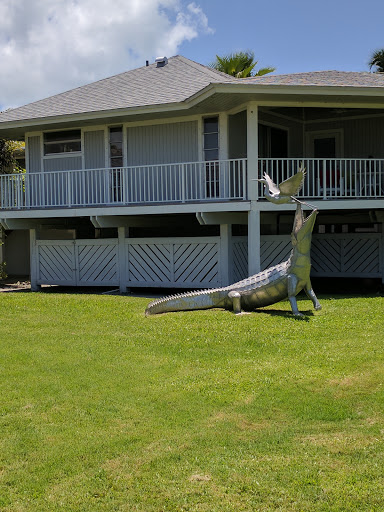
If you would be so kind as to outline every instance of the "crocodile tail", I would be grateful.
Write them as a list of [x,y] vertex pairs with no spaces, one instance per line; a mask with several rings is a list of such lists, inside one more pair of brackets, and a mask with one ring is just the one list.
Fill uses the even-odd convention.
[[207,309],[217,307],[221,307],[222,297],[223,294],[220,289],[214,289],[210,290],[206,290],[176,294],[152,301],[147,307],[145,313],[146,316],[169,312]]

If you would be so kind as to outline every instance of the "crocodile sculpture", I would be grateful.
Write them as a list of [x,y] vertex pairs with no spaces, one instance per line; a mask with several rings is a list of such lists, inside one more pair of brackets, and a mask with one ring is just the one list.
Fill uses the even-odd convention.
[[251,311],[261,307],[268,306],[283,300],[289,299],[293,314],[297,316],[303,316],[298,310],[296,296],[302,289],[313,302],[315,310],[320,310],[321,306],[312,288],[310,280],[310,253],[312,232],[317,214],[317,209],[313,208],[312,212],[305,219],[301,202],[293,198],[298,203],[295,215],[293,229],[291,236],[293,248],[288,260],[284,262],[229,286],[213,289],[177,294],[153,301],[148,306],[146,310],[146,316],[167,312],[219,308],[231,309],[238,315],[242,310]]

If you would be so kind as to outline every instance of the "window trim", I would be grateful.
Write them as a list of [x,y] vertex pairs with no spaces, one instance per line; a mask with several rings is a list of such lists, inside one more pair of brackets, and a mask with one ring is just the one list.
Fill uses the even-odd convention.
[[344,128],[334,128],[336,129],[329,128],[331,129],[317,130],[310,130],[306,131],[305,136],[305,147],[307,156],[313,158],[314,152],[314,143],[315,139],[331,138],[335,138],[335,150],[336,158],[344,158]]
[[[77,129],[72,128],[67,130],[58,130],[46,131],[42,132],[42,153],[43,159],[49,158],[58,158],[77,157],[82,155],[83,151],[83,134],[81,128]],[[46,153],[46,144],[56,144],[72,142],[77,142],[78,140],[80,143],[80,150],[74,151],[66,151],[54,153]],[[59,141],[46,142],[45,139],[46,134],[60,133],[67,132],[73,132],[78,130],[79,134],[79,138],[70,138]]]

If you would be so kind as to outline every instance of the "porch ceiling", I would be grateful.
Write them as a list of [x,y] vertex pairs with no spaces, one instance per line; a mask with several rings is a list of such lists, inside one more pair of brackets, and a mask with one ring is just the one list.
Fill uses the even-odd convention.
[[297,106],[304,107],[316,107],[320,110],[325,107],[330,108],[384,108],[384,97],[350,96],[337,95],[333,96],[315,95],[305,96],[301,94],[262,94],[248,93],[244,94],[224,93],[216,93],[211,96],[203,100],[191,109],[195,112],[202,113],[212,111],[225,111],[237,108],[243,104],[253,101],[262,106],[271,105],[269,106],[293,107]]

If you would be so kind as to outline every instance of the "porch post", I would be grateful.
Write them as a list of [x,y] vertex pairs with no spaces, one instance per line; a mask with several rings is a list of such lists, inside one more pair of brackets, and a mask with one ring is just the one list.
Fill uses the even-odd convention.
[[30,229],[30,269],[31,291],[41,291],[41,285],[37,284],[38,276],[38,270],[39,266],[38,255],[38,250],[36,241],[37,241],[37,229]]
[[232,232],[232,224],[220,224],[220,259],[221,281],[221,286],[227,286],[232,283]]
[[252,180],[259,178],[258,165],[258,105],[254,102],[250,102],[247,107],[247,176],[248,198],[251,202],[251,207],[248,213],[248,270],[249,276],[254,274],[260,272],[260,211],[256,209],[256,202],[258,199],[258,182]]
[[124,227],[118,227],[118,252],[119,274],[119,287],[120,293],[127,293],[127,284],[128,280],[127,269],[127,259],[125,239],[129,234],[129,228]]
[[251,209],[248,213],[248,272],[249,276],[260,272],[261,268],[261,264],[260,251],[261,247],[260,228],[260,211],[255,209]]
[[258,174],[258,105],[254,102],[250,102],[247,107],[247,172],[248,178],[247,182],[248,198],[250,200],[258,200],[258,183],[253,180],[259,177]]

